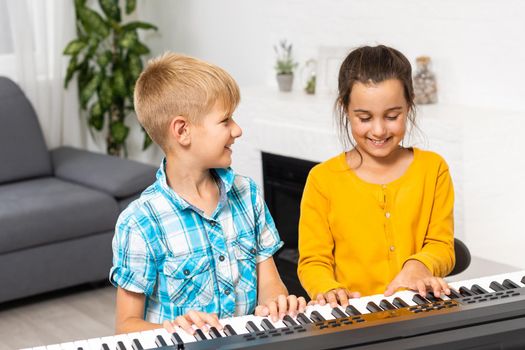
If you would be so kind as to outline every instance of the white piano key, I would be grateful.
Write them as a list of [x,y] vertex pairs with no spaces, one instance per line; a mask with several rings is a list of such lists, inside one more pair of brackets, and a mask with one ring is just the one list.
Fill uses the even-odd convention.
[[118,348],[118,345],[117,345],[119,341],[123,343],[127,350],[132,350],[132,345],[130,340],[129,339],[127,334],[120,334],[115,336],[114,335],[115,341],[115,348]]
[[59,344],[61,350],[76,350],[75,344],[72,342],[67,342]]
[[75,348],[78,349],[82,348],[84,350],[91,350],[87,341],[88,340],[78,340],[80,341],[75,341],[74,344]]
[[46,350],[62,350],[61,346],[59,345],[61,344],[54,344],[46,346]]
[[237,334],[245,334],[249,333],[247,329],[246,328],[246,323],[250,320],[254,320],[256,316],[248,315],[244,316],[239,316],[237,317],[224,319],[220,320],[220,322],[223,326],[227,324],[229,324],[234,329]]
[[176,328],[176,332],[180,337],[184,343],[189,343],[197,341],[194,336],[188,333],[181,328],[177,326]]
[[31,349],[33,350],[46,350],[46,346],[38,346],[40,347],[35,347]]
[[101,344],[107,344],[110,350],[115,350],[116,348],[116,336],[108,336],[100,338],[101,340]]
[[163,338],[167,345],[173,345],[173,343],[171,340],[171,333],[170,333],[164,328],[159,328],[152,331],[156,334],[154,335],[159,335]]
[[152,330],[148,330],[150,331],[146,331],[140,332],[140,339],[139,339],[144,349],[152,349],[157,347],[155,341],[156,333]]
[[91,350],[101,350],[102,342],[100,338],[91,338],[86,340],[89,346],[88,348]]

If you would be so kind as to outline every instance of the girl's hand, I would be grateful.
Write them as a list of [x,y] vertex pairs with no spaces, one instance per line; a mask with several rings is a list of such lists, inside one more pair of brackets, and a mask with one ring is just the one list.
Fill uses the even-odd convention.
[[304,297],[298,297],[294,295],[287,295],[282,294],[274,298],[261,303],[256,307],[255,312],[255,316],[270,316],[273,322],[283,318],[287,314],[293,317],[299,312],[301,313],[305,311],[306,305],[306,301]]
[[360,298],[360,292],[352,292],[348,290],[343,288],[335,289],[329,291],[325,293],[319,293],[316,297],[309,302],[309,305],[316,305],[314,304],[324,305],[329,302],[332,308],[336,307],[338,304],[344,306],[348,306],[349,302],[347,301],[352,298]]
[[426,266],[418,260],[409,260],[404,264],[403,268],[390,284],[386,288],[384,295],[389,296],[395,293],[400,288],[407,288],[417,292],[424,297],[426,296],[427,290],[431,290],[436,297],[440,297],[441,293],[448,295],[450,294],[450,289],[446,281],[439,277],[434,277]]
[[194,335],[195,331],[192,325],[194,325],[207,333],[209,325],[220,330],[223,328],[219,322],[217,314],[213,313],[208,313],[197,311],[191,310],[186,314],[182,316],[178,316],[174,321],[165,320],[162,325],[168,332],[172,333],[176,332],[176,326],[180,327],[190,335]]

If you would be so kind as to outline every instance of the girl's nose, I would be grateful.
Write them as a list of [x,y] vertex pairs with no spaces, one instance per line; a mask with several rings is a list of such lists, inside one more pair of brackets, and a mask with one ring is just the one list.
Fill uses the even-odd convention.
[[387,130],[386,129],[385,125],[382,120],[377,120],[372,123],[372,129],[371,131],[373,136],[378,137],[378,138],[383,136],[385,135]]

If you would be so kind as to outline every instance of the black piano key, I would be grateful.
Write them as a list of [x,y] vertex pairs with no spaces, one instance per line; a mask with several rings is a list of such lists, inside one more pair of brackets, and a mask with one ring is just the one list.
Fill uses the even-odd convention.
[[395,297],[393,300],[393,305],[397,307],[398,308],[402,308],[410,306],[405,302],[405,301],[398,297]]
[[521,280],[521,283],[525,284],[525,275],[524,275]]
[[83,350],[83,347],[78,347],[77,350]]
[[172,333],[171,337],[171,341],[172,341],[174,345],[176,345],[178,350],[184,349],[184,343],[181,337],[176,333]]
[[218,330],[214,327],[210,327],[209,332],[209,334],[212,339],[221,338],[222,336]]
[[338,307],[334,307],[336,308],[333,308],[331,313],[336,319],[340,318],[344,318],[348,316]]
[[465,297],[474,296],[475,294],[474,292],[470,291],[467,287],[461,286],[459,289],[460,294]]
[[502,284],[505,288],[510,289],[520,288],[520,286],[516,283],[509,279],[505,279]]
[[117,344],[116,348],[118,349],[116,350],[126,350],[126,348],[123,342],[122,341],[118,341]]
[[135,338],[135,339],[132,340],[132,348],[135,350],[144,350],[143,346],[142,345],[139,340]]
[[360,313],[353,305],[348,305],[345,310],[346,313],[351,316],[357,316],[361,315],[361,311]]
[[312,323],[312,321],[303,313],[299,313],[297,316],[297,321],[302,325],[304,325]]
[[223,329],[224,333],[228,336],[233,336],[238,334],[236,332],[231,325],[227,324],[225,324]]
[[194,336],[197,341],[207,340],[207,339],[204,333],[201,329],[196,329],[195,332]]
[[315,310],[311,312],[310,317],[313,320],[311,321],[318,322],[325,321],[326,319],[317,311]]
[[[165,340],[161,335],[157,335],[155,338],[155,345],[156,343],[157,347],[161,347],[168,346],[167,342]],[[109,350],[109,348],[107,349],[103,349],[105,350]]]
[[496,292],[505,290],[506,288],[499,283],[500,282],[494,281],[490,283],[489,288],[490,288]]
[[285,315],[282,320],[284,324],[288,327],[298,326],[298,323],[294,321],[292,317],[288,315]]
[[387,300],[386,299],[382,299],[384,300],[381,300],[379,305],[382,309],[386,311],[389,310],[394,310],[397,308],[394,305]]
[[417,305],[424,305],[429,303],[429,301],[425,298],[423,297],[419,294],[415,294],[412,299]]
[[473,292],[476,294],[485,294],[489,293],[489,292],[477,284],[473,284],[475,285],[472,285],[471,290]]
[[435,296],[436,295],[432,292],[428,292],[426,298],[431,302],[435,302],[442,301],[442,299]]
[[107,343],[102,343],[101,348],[101,350],[110,350],[109,345],[108,347]]
[[463,297],[462,296],[459,292],[453,289],[450,289],[450,294],[447,296],[451,299],[455,299]]
[[260,330],[252,321],[248,321],[246,324],[246,329],[251,333],[260,332]]
[[371,301],[367,303],[366,307],[371,313],[383,311],[378,305]]
[[267,319],[263,319],[261,322],[261,326],[265,331],[269,331],[270,330],[275,329],[274,325]]

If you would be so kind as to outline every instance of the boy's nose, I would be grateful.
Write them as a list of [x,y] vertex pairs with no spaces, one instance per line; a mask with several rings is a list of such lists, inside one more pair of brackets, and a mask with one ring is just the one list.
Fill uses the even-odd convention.
[[231,133],[232,137],[237,138],[241,136],[242,134],[242,130],[238,124],[234,121],[233,122]]

